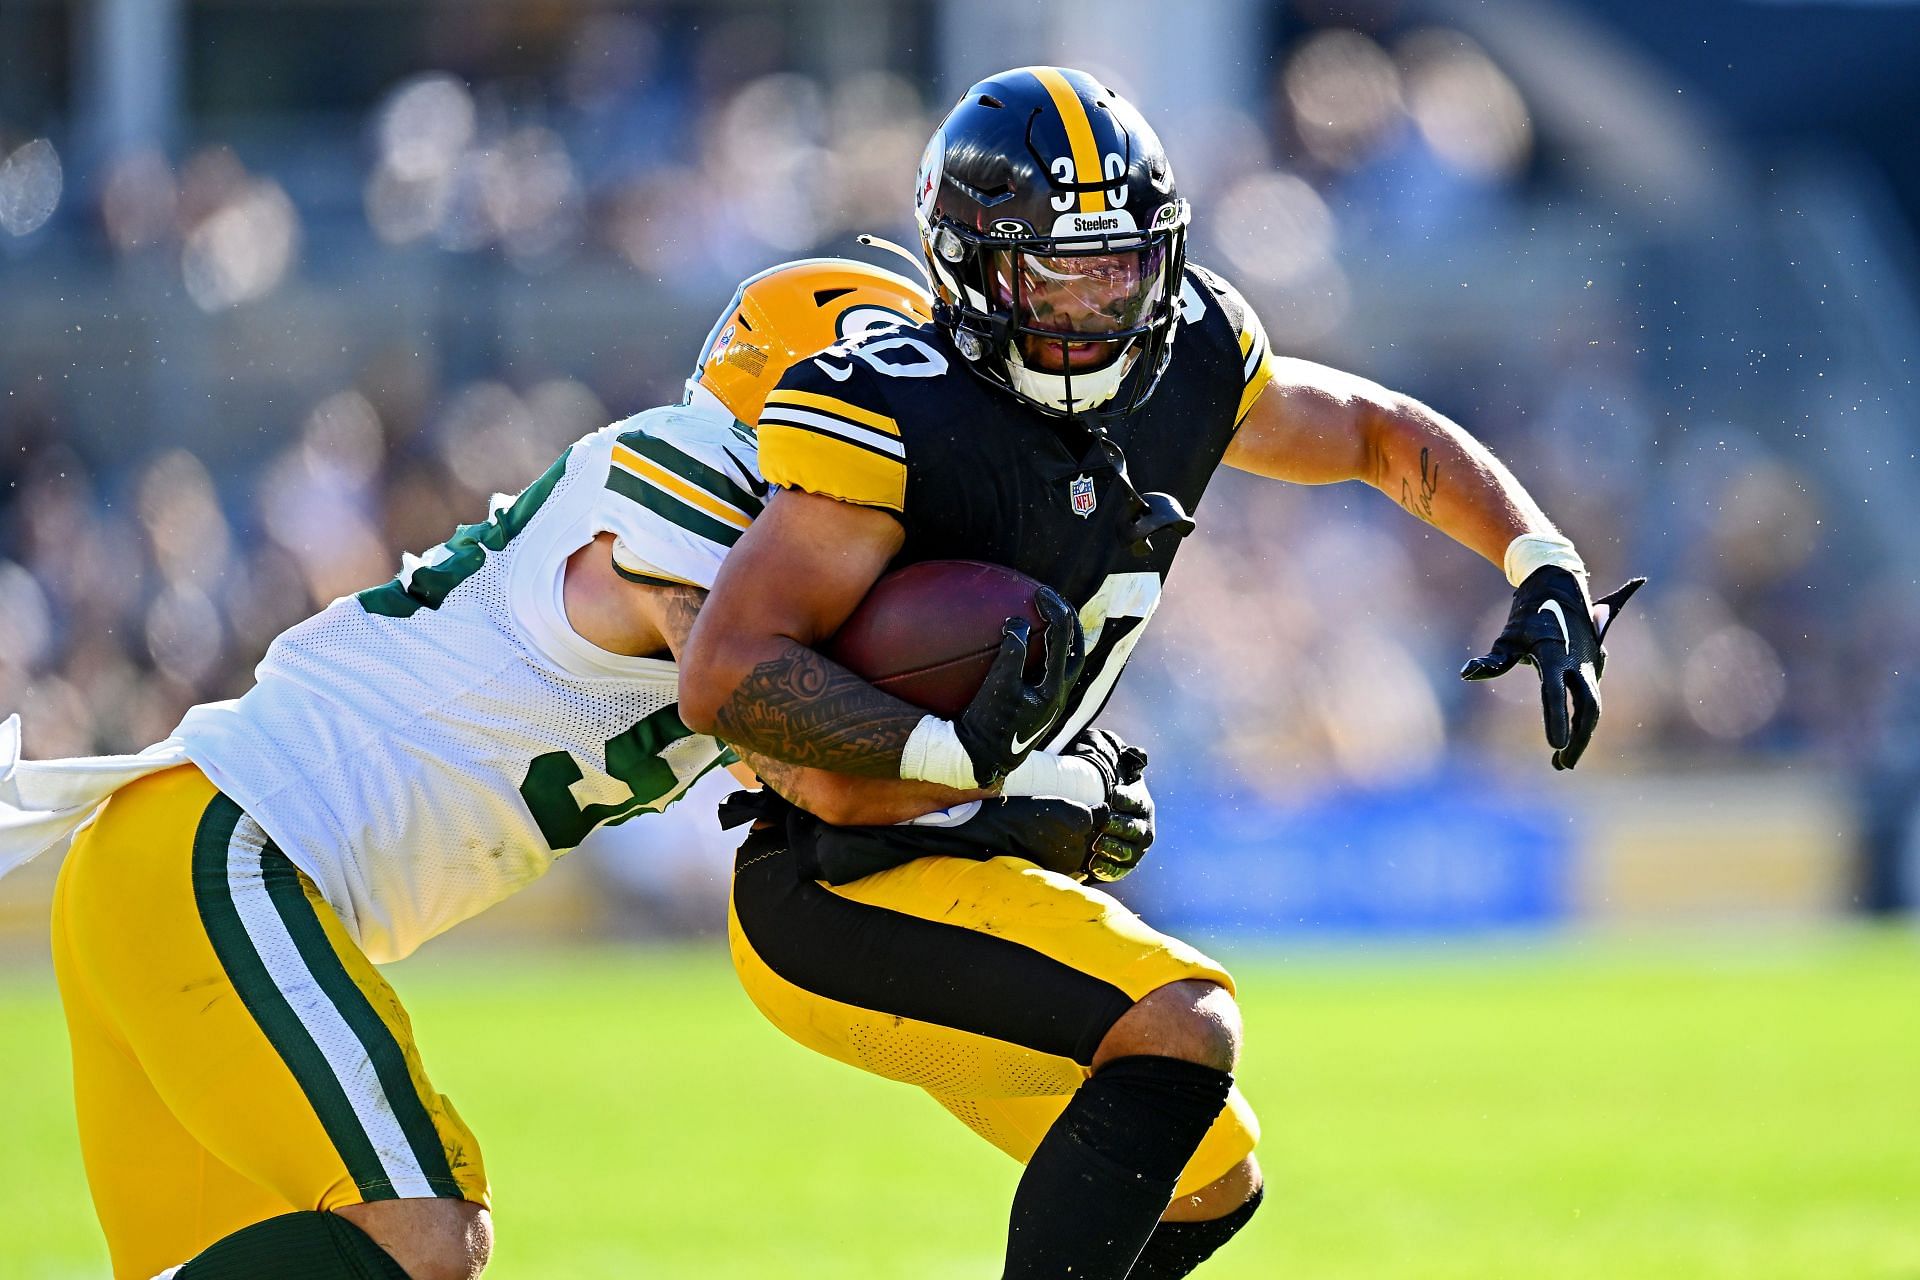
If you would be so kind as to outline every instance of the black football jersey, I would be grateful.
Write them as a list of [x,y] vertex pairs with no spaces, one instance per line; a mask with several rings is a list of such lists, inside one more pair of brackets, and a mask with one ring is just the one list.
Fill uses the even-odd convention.
[[[1113,474],[1066,441],[1073,429],[973,374],[937,324],[882,330],[794,365],[771,394],[758,424],[759,460],[766,481],[892,511],[905,527],[906,541],[892,568],[933,559],[974,559],[1010,566],[1054,588],[1077,607],[1093,653],[1069,713],[1047,745],[1060,745],[1099,714],[1157,603],[1180,540],[1162,534],[1145,556],[1136,555],[1124,531],[1135,514]],[[1272,374],[1267,341],[1256,317],[1230,285],[1204,268],[1190,266],[1181,292],[1182,320],[1162,382],[1143,408],[1111,425],[1136,490],[1168,492],[1193,512],[1240,423]]]

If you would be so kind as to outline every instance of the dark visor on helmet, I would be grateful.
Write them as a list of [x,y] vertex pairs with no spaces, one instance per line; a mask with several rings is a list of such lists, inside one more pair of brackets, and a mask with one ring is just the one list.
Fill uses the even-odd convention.
[[1041,366],[1082,371],[1103,366],[1125,354],[1132,340],[1152,331],[1168,289],[1168,245],[1165,237],[1146,239],[1128,236],[1092,241],[1083,249],[1049,241],[1044,252],[1019,246],[992,249],[986,256],[992,300],[1007,312],[1024,358]]
[[993,285],[997,303],[1011,307],[1016,324],[1023,330],[1046,335],[1110,337],[1141,329],[1165,294],[1167,250],[1164,242],[1116,252],[1027,252],[1019,250],[996,250],[993,255]]

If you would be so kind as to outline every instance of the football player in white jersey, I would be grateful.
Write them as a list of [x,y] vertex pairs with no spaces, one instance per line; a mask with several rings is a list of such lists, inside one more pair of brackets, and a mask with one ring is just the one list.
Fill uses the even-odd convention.
[[[120,1280],[278,1276],[436,1279],[479,1275],[492,1245],[487,1182],[476,1140],[426,1075],[400,1001],[376,969],[528,884],[598,826],[664,807],[731,754],[680,721],[673,660],[722,558],[759,510],[764,493],[750,424],[788,364],[876,325],[926,320],[930,301],[916,283],[856,262],[821,258],[772,269],[743,284],[705,344],[685,404],[648,411],[579,440],[519,496],[495,498],[487,518],[404,564],[396,580],[338,600],[275,640],[244,698],[193,708],[171,739],[133,758],[22,762],[17,718],[0,725],[0,874],[79,828],[59,880],[52,927],[56,970],[70,1030],[80,1136],[91,1190]],[[962,795],[931,783],[875,781],[767,765],[782,793],[838,823],[892,823],[942,808]]]

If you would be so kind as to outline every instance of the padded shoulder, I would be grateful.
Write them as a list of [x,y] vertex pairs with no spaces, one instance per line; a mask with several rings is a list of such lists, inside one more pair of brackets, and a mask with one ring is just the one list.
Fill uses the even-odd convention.
[[675,580],[702,587],[709,586],[721,560],[762,507],[765,487],[757,472],[753,440],[748,430],[729,421],[713,421],[680,406],[651,410],[606,429],[607,480],[597,522],[617,535],[614,568],[630,577]]
[[1235,416],[1236,426],[1243,420],[1272,377],[1271,350],[1263,327],[1256,314],[1243,296],[1224,278],[1204,267],[1190,263],[1188,268],[1191,279],[1198,282],[1197,291],[1208,311],[1217,310],[1224,315],[1238,344],[1242,362],[1242,392]]
[[757,426],[762,472],[768,484],[805,490],[843,501],[901,512],[904,508],[907,473],[905,446],[886,392],[886,377],[876,371],[874,352],[886,346],[890,331],[883,331],[867,341],[848,347],[835,347],[792,365],[768,397]]

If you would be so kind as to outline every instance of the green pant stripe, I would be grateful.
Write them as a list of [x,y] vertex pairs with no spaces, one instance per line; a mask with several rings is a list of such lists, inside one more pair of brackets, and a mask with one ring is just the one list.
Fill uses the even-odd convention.
[[404,1050],[346,970],[304,892],[298,870],[270,841],[261,859],[268,893],[308,970],[367,1052],[382,1090],[430,1187],[444,1195],[460,1197],[441,1139],[407,1069]]
[[258,1026],[299,1085],[362,1196],[369,1200],[396,1198],[395,1191],[371,1141],[322,1052],[273,979],[251,939],[233,901],[228,867],[232,837],[244,811],[228,797],[217,794],[205,809],[194,839],[192,874],[194,894],[202,925],[226,974]]

